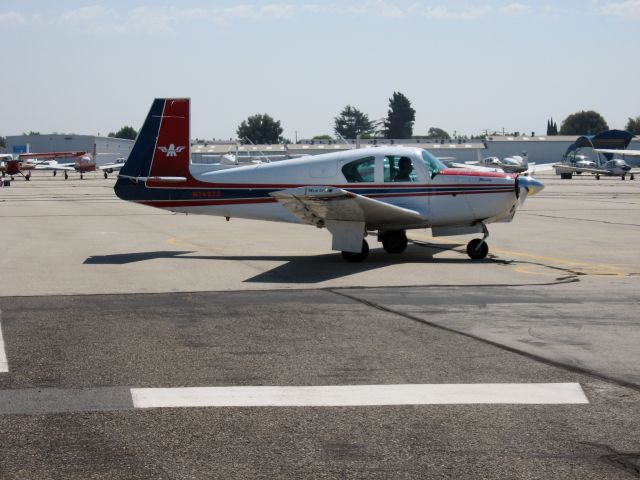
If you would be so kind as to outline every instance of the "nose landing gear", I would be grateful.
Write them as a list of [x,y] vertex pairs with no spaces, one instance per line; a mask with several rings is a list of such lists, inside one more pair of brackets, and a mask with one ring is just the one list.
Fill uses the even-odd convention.
[[470,241],[467,246],[466,251],[469,257],[474,260],[481,260],[487,257],[489,250],[488,243],[487,245],[486,240],[489,236],[489,233],[487,229],[485,224],[482,224],[483,234],[484,232],[483,238],[477,238]]

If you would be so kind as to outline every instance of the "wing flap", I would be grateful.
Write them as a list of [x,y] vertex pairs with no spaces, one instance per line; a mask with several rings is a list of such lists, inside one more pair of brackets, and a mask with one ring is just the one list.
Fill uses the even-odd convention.
[[327,186],[306,186],[297,188],[281,190],[270,194],[292,213],[305,223],[323,227],[327,221],[356,222],[364,223],[368,228],[378,228],[384,226],[401,225],[414,225],[427,223],[427,219],[416,211],[396,206],[347,191],[339,188]]

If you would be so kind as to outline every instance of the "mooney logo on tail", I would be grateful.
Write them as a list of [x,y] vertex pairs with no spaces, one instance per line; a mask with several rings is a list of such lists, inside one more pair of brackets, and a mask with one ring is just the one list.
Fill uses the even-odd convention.
[[169,147],[162,146],[158,147],[159,150],[166,154],[167,157],[176,157],[178,153],[182,152],[186,147],[185,146],[181,146],[175,147],[175,145],[171,143]]

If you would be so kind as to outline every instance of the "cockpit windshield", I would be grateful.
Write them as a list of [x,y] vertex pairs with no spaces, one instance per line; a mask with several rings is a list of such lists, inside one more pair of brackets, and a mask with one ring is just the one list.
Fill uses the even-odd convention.
[[426,170],[430,173],[431,177],[435,176],[443,170],[447,168],[443,163],[430,153],[424,149],[421,150],[422,160],[425,166]]

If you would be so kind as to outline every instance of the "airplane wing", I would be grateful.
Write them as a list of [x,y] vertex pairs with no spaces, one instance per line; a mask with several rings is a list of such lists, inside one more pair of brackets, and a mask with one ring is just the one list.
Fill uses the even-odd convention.
[[271,195],[287,209],[304,223],[322,227],[329,221],[363,223],[368,227],[376,229],[421,224],[426,223],[426,218],[416,211],[396,206],[347,191],[339,188],[326,186],[306,186],[273,192]]
[[608,171],[610,170],[587,167],[580,167],[572,165],[560,163],[557,163],[552,165],[556,172],[556,174],[565,173],[585,172],[589,173],[605,175],[608,175],[612,172]]
[[75,167],[73,163],[71,164],[46,164],[38,165],[37,164],[36,169],[63,171],[75,171]]
[[595,149],[596,152],[604,153],[615,154],[630,156],[640,156],[640,150],[634,150],[614,149]]
[[19,155],[20,160],[36,159],[39,160],[50,160],[60,158],[66,158],[79,157],[84,155],[87,153],[84,151],[69,151],[67,152],[56,152],[34,153],[24,153]]
[[554,168],[555,163],[542,164],[530,163],[528,165],[528,170],[524,173],[533,174],[540,173],[553,170]]
[[75,163],[59,163],[56,161],[49,161],[51,162],[38,164],[35,168],[38,170],[58,170],[65,171],[63,170],[71,171],[75,171]]
[[108,170],[110,174],[113,171],[119,171],[124,165],[124,163],[109,163],[111,164],[106,164],[98,166],[98,168],[102,171]]

